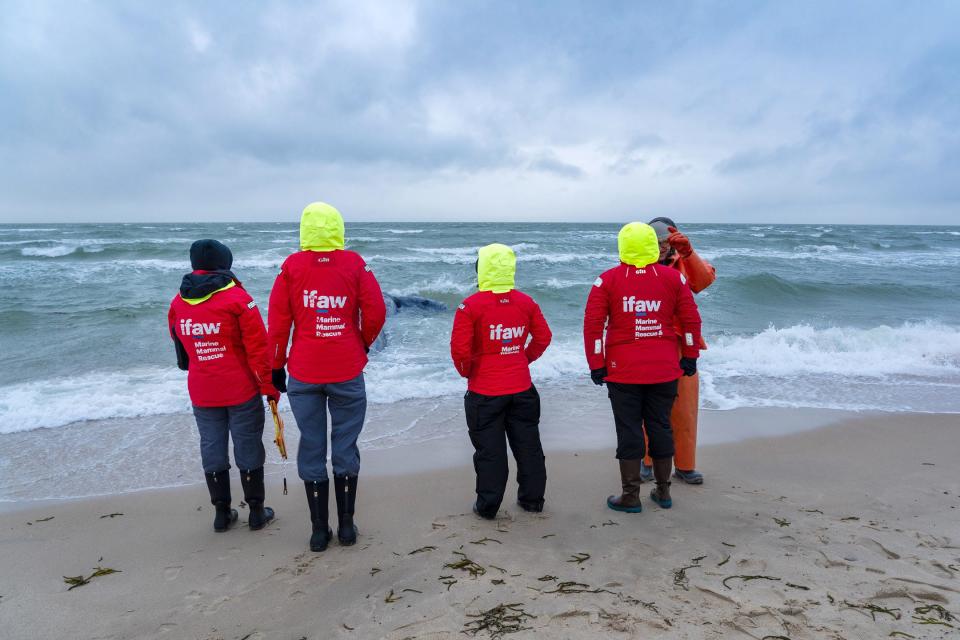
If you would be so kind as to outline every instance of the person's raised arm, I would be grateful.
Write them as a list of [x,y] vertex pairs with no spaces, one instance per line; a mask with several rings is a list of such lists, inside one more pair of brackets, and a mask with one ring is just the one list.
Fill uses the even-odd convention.
[[670,235],[667,240],[677,252],[680,259],[680,269],[687,279],[688,284],[693,293],[698,293],[711,285],[716,280],[716,271],[714,267],[694,250],[688,238],[674,227],[669,227]]

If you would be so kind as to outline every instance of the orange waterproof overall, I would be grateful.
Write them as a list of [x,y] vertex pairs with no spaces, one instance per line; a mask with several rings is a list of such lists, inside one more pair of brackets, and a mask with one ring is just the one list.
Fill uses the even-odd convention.
[[[699,373],[693,376],[683,376],[679,378],[677,396],[671,414],[671,423],[675,445],[674,464],[676,468],[685,471],[695,470],[698,413],[699,403]],[[676,255],[670,266],[678,269],[686,278],[691,290],[696,294],[710,286],[716,279],[715,268],[694,251],[686,259]],[[644,458],[644,465],[652,466],[652,460],[649,455]],[[708,347],[701,337],[701,351]]]

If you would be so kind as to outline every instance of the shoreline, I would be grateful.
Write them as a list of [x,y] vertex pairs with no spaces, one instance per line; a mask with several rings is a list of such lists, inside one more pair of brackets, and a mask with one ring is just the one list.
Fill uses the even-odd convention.
[[[186,415],[92,421],[50,430],[22,432],[0,436],[0,457],[9,459],[8,497],[0,497],[0,514],[36,505],[203,485],[193,416]],[[371,406],[360,444],[364,476],[392,475],[398,468],[407,473],[445,469],[471,463],[472,450],[463,420],[462,401],[458,395]],[[612,451],[616,447],[613,421],[605,391],[592,393],[547,387],[542,392],[541,436],[545,452]],[[699,442],[701,446],[804,431],[851,419],[888,413],[806,408],[753,407],[724,410],[701,410]],[[300,434],[290,410],[282,411],[289,457],[286,463],[280,460],[273,442],[272,423],[269,418],[264,430],[264,445],[267,453],[266,474],[269,479],[285,473],[290,483],[296,479],[296,452]],[[65,488],[59,482],[65,467],[73,479],[63,496],[33,495]],[[121,443],[122,457],[96,460],[110,442]],[[412,432],[416,434],[412,441],[402,440]]]
[[[674,508],[665,512],[644,499],[644,514],[618,514],[602,503],[619,485],[611,450],[548,451],[548,501],[544,514],[525,514],[512,503],[512,479],[497,521],[483,521],[470,514],[473,470],[467,466],[361,477],[357,510],[360,544],[312,555],[307,549],[308,516],[299,482],[288,476],[290,495],[281,496],[276,476],[269,479],[268,502],[279,516],[264,532],[212,533],[206,488],[194,486],[59,503],[7,513],[0,534],[0,611],[10,638],[342,638],[458,638],[478,613],[512,602],[529,614],[517,639],[547,633],[551,637],[761,638],[886,637],[894,631],[920,638],[944,638],[951,628],[916,623],[917,610],[960,612],[960,479],[954,469],[960,450],[957,415],[864,416],[808,431],[702,447],[701,457],[708,484],[698,488],[674,484]],[[89,573],[96,565],[120,570],[69,592],[61,577]],[[464,557],[477,563],[477,575],[450,566]]]

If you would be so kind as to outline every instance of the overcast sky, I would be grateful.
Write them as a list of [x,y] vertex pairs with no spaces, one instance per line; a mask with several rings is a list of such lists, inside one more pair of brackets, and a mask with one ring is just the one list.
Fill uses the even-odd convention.
[[482,2],[181,2],[4,0],[0,25],[0,221],[293,220],[312,199],[332,202],[351,220],[423,219],[615,221],[666,214],[680,221],[960,223],[960,2]]

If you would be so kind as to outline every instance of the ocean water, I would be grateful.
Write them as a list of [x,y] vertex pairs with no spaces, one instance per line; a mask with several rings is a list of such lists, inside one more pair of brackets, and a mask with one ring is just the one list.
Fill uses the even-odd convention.
[[[698,224],[684,227],[697,250],[717,267],[718,281],[698,297],[709,347],[701,359],[704,408],[720,410],[742,407],[805,407],[862,410],[959,412],[960,404],[960,230],[953,227],[822,226]],[[183,372],[178,371],[165,322],[167,307],[189,265],[187,253],[192,240],[209,236],[226,242],[236,255],[234,269],[265,314],[270,287],[284,257],[298,248],[297,224],[182,224],[0,225],[0,452],[5,437],[32,432],[32,442],[52,444],[63,427],[83,440],[84,426],[135,418],[162,431],[165,421],[187,424],[190,409]],[[466,387],[449,362],[448,343],[454,308],[475,289],[474,261],[477,247],[494,241],[510,244],[518,255],[517,285],[538,300],[556,335],[545,356],[532,366],[534,378],[540,388],[573,389],[589,384],[580,335],[583,306],[593,279],[616,262],[616,224],[599,224],[347,223],[347,247],[363,254],[388,295],[424,297],[445,306],[445,310],[404,307],[388,318],[383,348],[373,355],[367,374],[370,401],[381,408],[402,400],[450,398]],[[430,420],[422,420],[387,438],[393,444],[421,436]]]

